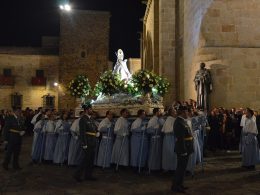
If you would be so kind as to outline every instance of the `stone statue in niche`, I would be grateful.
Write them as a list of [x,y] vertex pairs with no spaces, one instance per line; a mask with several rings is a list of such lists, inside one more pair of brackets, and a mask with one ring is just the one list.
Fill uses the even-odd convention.
[[200,70],[197,71],[194,79],[195,87],[197,94],[197,107],[204,109],[204,111],[209,110],[209,94],[211,93],[212,89],[212,80],[210,72],[206,67],[205,69],[205,63],[201,63],[200,66]]
[[127,67],[127,62],[126,58],[124,61],[124,54],[122,50],[123,49],[119,49],[116,54],[117,57],[117,61],[114,67],[113,73],[115,74],[115,73],[120,75],[122,81],[123,79],[126,83],[127,82],[131,79],[132,76]]

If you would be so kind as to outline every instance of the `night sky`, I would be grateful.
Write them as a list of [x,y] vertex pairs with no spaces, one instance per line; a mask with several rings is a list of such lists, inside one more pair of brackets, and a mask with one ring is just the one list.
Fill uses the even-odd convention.
[[[1,2],[0,9],[0,46],[40,46],[41,42],[41,36],[59,36],[59,4],[65,1],[63,0],[6,0]],[[140,43],[139,41],[140,35],[137,33],[142,31],[142,22],[139,20],[144,16],[145,6],[141,2],[141,0],[69,0],[73,8],[80,9],[99,10],[110,11],[111,15],[110,38],[110,59],[114,61],[114,53],[118,48],[122,48],[124,50],[126,58],[131,57],[139,57],[139,51]]]

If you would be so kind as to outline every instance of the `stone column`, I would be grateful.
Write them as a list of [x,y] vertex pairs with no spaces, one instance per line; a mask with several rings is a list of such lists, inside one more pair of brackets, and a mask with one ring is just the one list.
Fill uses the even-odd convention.
[[176,47],[175,34],[175,27],[176,23],[175,22],[176,18],[175,7],[175,1],[177,0],[160,0],[159,3],[159,73],[164,76],[168,78],[171,84],[170,89],[168,94],[165,98],[165,102],[163,102],[167,105],[171,105],[172,103],[176,98],[176,78],[175,61],[176,55],[175,51]]

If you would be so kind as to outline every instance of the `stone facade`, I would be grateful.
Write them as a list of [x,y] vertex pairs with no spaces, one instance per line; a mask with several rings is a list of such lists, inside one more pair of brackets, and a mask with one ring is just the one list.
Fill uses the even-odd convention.
[[139,58],[129,58],[128,61],[128,68],[131,74],[133,74],[137,72],[142,69],[141,64],[141,59]]
[[[101,73],[108,69],[109,37],[109,26],[110,14],[107,12],[75,10],[69,13],[61,13],[60,38],[52,37],[43,37],[42,42],[42,48],[12,48],[0,47],[0,76],[4,68],[10,68],[15,79],[15,86],[6,86],[0,85],[0,109],[4,108],[11,109],[11,95],[16,92],[24,96],[22,104],[23,108],[27,107],[36,108],[43,105],[42,96],[50,94],[55,97],[55,107],[59,109],[71,109],[75,108],[77,103],[74,98],[67,94],[66,87],[69,81],[79,74],[87,75],[93,87],[98,78]],[[46,86],[41,87],[32,86],[31,81],[37,69],[44,70],[44,74],[47,80]],[[54,87],[54,82],[58,82],[60,86]]]
[[66,93],[66,87],[71,79],[72,79],[77,75],[82,74],[87,75],[92,86],[96,83],[101,73],[105,71],[108,67],[109,43],[109,25],[110,15],[108,12],[86,11],[74,11],[70,13],[63,13],[61,17],[60,52],[60,61],[59,72],[60,76],[59,79],[63,93],[60,93],[59,104],[59,108],[72,108],[76,106],[75,98],[73,98]]
[[[26,49],[22,49],[22,53],[19,52],[21,48],[17,50],[13,49],[8,49],[6,48],[4,53],[1,48],[0,61],[0,71],[2,76],[3,69],[10,68],[15,81],[14,86],[0,86],[0,109],[11,109],[11,95],[15,93],[20,93],[23,97],[22,108],[29,107],[35,109],[40,106],[43,106],[43,101],[42,97],[49,94],[55,97],[56,108],[57,108],[58,88],[54,87],[53,83],[58,81],[58,73],[59,57],[55,55],[38,55],[26,54]],[[45,76],[47,80],[46,86],[33,86],[31,82],[32,78],[36,76],[36,70],[38,69],[43,70]],[[31,51],[36,51],[32,49],[29,52],[32,53]]]
[[[157,64],[159,70],[163,70],[166,63],[161,63],[161,61],[169,56],[168,52],[173,51],[173,57],[168,58],[172,60],[168,68],[173,72],[167,74],[163,71],[160,72],[166,76],[170,75],[176,79],[170,81],[176,91],[170,93],[171,101],[193,99],[197,98],[193,80],[201,62],[205,62],[207,67],[211,70],[213,79],[213,91],[211,95],[211,107],[217,106],[234,107],[243,107],[250,106],[259,110],[260,104],[258,91],[259,85],[259,78],[260,71],[259,66],[260,57],[259,53],[260,43],[259,22],[260,4],[254,0],[173,0],[173,7],[169,5],[171,1],[163,4],[164,0],[160,1],[158,10],[159,14],[159,25],[160,29],[158,33],[159,37],[159,45],[164,45],[170,42],[162,41],[173,37],[172,48],[166,48],[164,52],[160,46],[159,50],[148,51],[155,56],[159,54],[159,64]],[[156,23],[155,19],[154,21],[144,21],[144,34],[149,34],[151,30],[149,27],[151,23]],[[155,41],[151,43],[143,41],[143,56],[146,56],[147,47],[156,43]],[[169,17],[173,18],[173,29],[167,22]],[[148,6],[157,1],[148,0],[147,12],[150,10]],[[171,10],[172,17],[167,13],[167,9]],[[144,66],[149,67],[147,59]],[[151,11],[156,12],[156,10]]]
[[174,10],[175,6],[175,0],[164,0],[158,1],[149,0],[147,3],[147,9],[144,18],[144,26],[143,39],[142,57],[143,56],[142,62],[143,68],[153,71],[157,74],[166,76],[170,80],[171,84],[170,92],[165,98],[165,103],[170,104],[175,97],[176,90],[174,85],[175,81],[175,69],[173,69],[175,62],[175,33],[174,29],[175,25],[175,13],[171,10]]

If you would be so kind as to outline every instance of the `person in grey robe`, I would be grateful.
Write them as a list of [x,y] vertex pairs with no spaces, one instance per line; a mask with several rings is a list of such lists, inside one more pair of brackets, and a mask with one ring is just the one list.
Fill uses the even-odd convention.
[[161,168],[161,163],[162,147],[161,130],[164,123],[164,119],[162,118],[162,114],[160,109],[158,108],[154,108],[153,111],[153,116],[149,121],[147,127],[147,132],[150,136],[150,141],[148,163],[149,172],[152,170],[160,170]]
[[108,168],[110,167],[111,159],[113,144],[113,126],[112,124],[113,114],[111,111],[107,111],[106,114],[106,118],[101,121],[98,127],[98,131],[102,134],[102,137],[99,148],[97,160],[97,166],[104,168]]
[[127,109],[122,109],[120,113],[121,115],[121,117],[116,121],[114,129],[114,133],[116,134],[116,137],[112,152],[112,156],[111,163],[116,164],[118,169],[118,167],[119,165],[124,166],[128,166],[129,164],[129,124],[127,118],[129,114]]
[[173,129],[174,123],[176,119],[176,113],[175,109],[171,108],[168,111],[168,116],[163,126],[162,131],[164,134],[163,142],[162,157],[162,169],[165,171],[172,171],[176,170],[177,164],[177,156],[175,152],[174,153],[175,143],[175,137],[173,133]]
[[131,139],[131,166],[135,168],[138,168],[139,172],[141,171],[141,168],[145,167],[147,159],[148,153],[148,137],[146,131],[146,125],[147,125],[145,120],[146,114],[144,110],[140,109],[137,113],[138,118],[132,123],[131,130],[132,134]]
[[248,169],[255,169],[255,165],[259,162],[259,150],[257,138],[258,131],[257,128],[256,123],[253,117],[255,115],[254,114],[253,110],[249,109],[247,109],[245,122],[242,131],[242,166]]

